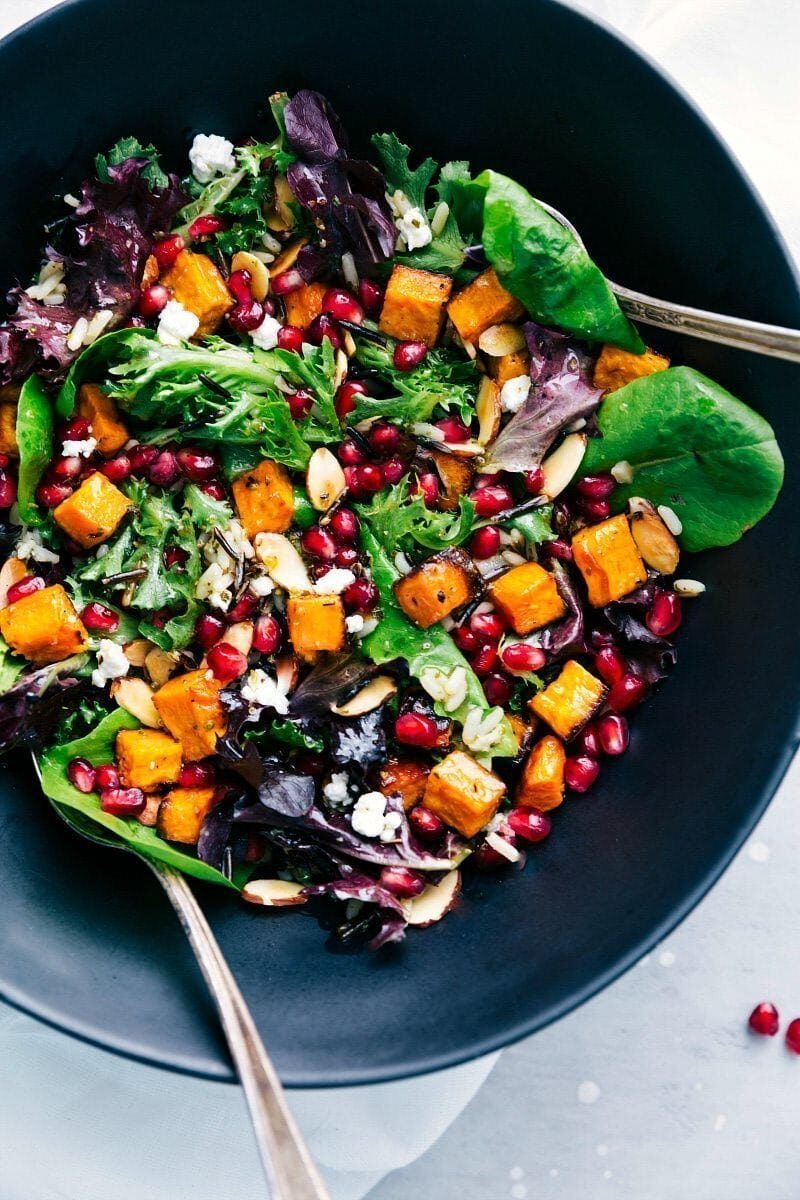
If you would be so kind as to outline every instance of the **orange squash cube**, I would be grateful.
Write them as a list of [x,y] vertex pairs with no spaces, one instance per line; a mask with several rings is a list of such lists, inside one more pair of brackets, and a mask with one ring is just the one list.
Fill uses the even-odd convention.
[[554,577],[537,563],[530,562],[513,567],[490,585],[489,593],[496,608],[517,633],[523,635],[543,627],[563,617],[566,613],[566,606],[558,590]]
[[385,795],[399,797],[402,802],[404,810],[408,811],[422,800],[430,771],[428,766],[415,760],[390,758],[379,771],[379,788]]
[[121,730],[116,736],[115,751],[122,787],[135,787],[150,793],[163,785],[177,782],[182,762],[182,744],[167,734],[160,731],[144,728]]
[[0,453],[4,454],[9,457],[19,458],[19,449],[16,434],[17,405],[13,403],[0,403]]
[[128,429],[121,419],[114,401],[97,384],[83,384],[78,393],[78,413],[90,422],[92,436],[96,439],[100,453],[105,456],[115,455],[126,444],[130,436]]
[[524,313],[524,306],[503,287],[493,269],[489,268],[454,296],[447,306],[447,314],[462,340],[467,343],[475,343],[483,332],[493,325],[516,320]]
[[559,806],[564,801],[566,752],[561,741],[552,735],[547,735],[538,741],[531,751],[525,763],[516,794],[516,802],[519,806],[533,808],[545,812]]
[[165,727],[181,743],[185,762],[194,762],[206,757],[214,752],[218,738],[224,734],[227,726],[225,710],[219,698],[221,684],[213,678],[210,671],[200,669],[171,678],[154,694],[153,699],[156,709]]
[[64,588],[59,584],[35,592],[20,599],[0,610],[0,633],[14,652],[39,665],[59,662],[85,650],[89,641],[88,634]]
[[549,685],[530,700],[529,705],[532,712],[548,724],[553,731],[566,741],[573,737],[590,720],[600,707],[608,690],[604,684],[576,661],[570,660],[564,664],[559,675]]
[[175,788],[169,791],[158,808],[157,828],[160,836],[168,841],[193,845],[197,843],[204,821],[216,801],[216,789],[212,787],[195,787],[193,788]]
[[530,355],[525,351],[515,351],[495,359],[489,358],[489,366],[490,372],[498,384],[502,388],[505,383],[514,378],[528,375],[530,370]]
[[317,282],[302,285],[299,289],[287,294],[283,297],[287,323],[305,330],[323,311],[322,306],[323,298],[327,290],[327,285]]
[[432,347],[439,338],[445,315],[445,308],[453,286],[452,280],[447,276],[413,268],[398,264],[394,266],[387,287],[379,324],[380,331],[400,341],[420,341]]
[[504,782],[464,751],[457,750],[452,752],[431,770],[423,797],[424,806],[441,818],[444,822],[468,838],[475,836],[495,815],[506,789]]
[[126,514],[134,507],[133,503],[112,483],[101,472],[95,472],[84,481],[78,489],[55,509],[53,515],[56,522],[72,539],[85,548],[92,548],[104,542],[113,535]]
[[572,544],[574,560],[586,583],[590,605],[602,607],[627,595],[646,581],[647,571],[631,532],[627,515],[622,514],[581,530],[573,537]]
[[472,561],[462,549],[452,548],[434,555],[394,584],[395,597],[405,613],[419,627],[425,629],[438,622],[477,595],[479,580]]
[[305,662],[313,662],[321,652],[334,652],[342,649],[346,639],[346,627],[343,603],[339,595],[303,595],[289,598],[286,608],[289,636],[295,651]]
[[665,370],[670,366],[670,360],[650,350],[638,355],[605,343],[594,368],[593,379],[594,386],[606,392],[612,392],[617,390],[636,379]]
[[198,317],[200,322],[196,336],[205,336],[216,332],[225,314],[234,306],[234,301],[218,268],[207,255],[183,249],[173,264],[160,281],[172,291],[173,298]]
[[261,532],[283,533],[291,526],[294,513],[294,495],[291,481],[285,467],[267,458],[253,469],[244,473],[235,480],[232,487],[238,515],[247,535],[251,539]]

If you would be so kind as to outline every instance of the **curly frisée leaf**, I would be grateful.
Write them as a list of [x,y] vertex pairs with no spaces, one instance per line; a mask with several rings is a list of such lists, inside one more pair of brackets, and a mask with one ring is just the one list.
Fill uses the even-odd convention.
[[457,512],[436,511],[427,507],[421,495],[410,497],[407,477],[376,497],[369,506],[357,505],[356,510],[362,518],[381,531],[384,545],[402,548],[409,540],[431,550],[441,550],[464,542],[471,532],[475,510],[474,504],[465,496],[460,497]]

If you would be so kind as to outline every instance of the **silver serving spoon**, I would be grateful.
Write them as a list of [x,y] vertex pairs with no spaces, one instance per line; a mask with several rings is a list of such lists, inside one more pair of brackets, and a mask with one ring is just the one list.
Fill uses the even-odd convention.
[[[800,330],[731,317],[654,298],[631,290],[611,281],[607,281],[624,312],[634,320],[677,333],[795,362],[800,362]],[[583,249],[587,249],[579,233],[565,215],[543,201],[539,201],[540,205],[574,236]]]
[[[128,851],[144,861],[155,875],[170,901],[185,932],[214,1001],[236,1070],[243,1089],[267,1181],[270,1200],[330,1200],[330,1196],[291,1113],[281,1083],[227,962],[185,877],[172,868],[145,858],[109,833],[101,832],[99,827],[66,815],[60,807],[50,804],[69,828],[99,845]],[[38,761],[33,755],[34,767],[41,783]]]

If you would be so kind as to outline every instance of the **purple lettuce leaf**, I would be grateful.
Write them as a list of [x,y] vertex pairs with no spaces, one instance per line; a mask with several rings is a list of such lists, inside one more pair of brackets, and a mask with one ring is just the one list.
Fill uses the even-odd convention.
[[220,871],[224,870],[226,854],[233,826],[232,804],[226,800],[214,806],[204,820],[196,847],[197,856],[202,861]]
[[354,655],[339,655],[330,657],[313,668],[290,696],[289,705],[291,717],[330,719],[331,706],[340,702],[360,689],[378,670],[374,663]]
[[382,709],[378,708],[357,718],[333,718],[330,727],[331,737],[330,750],[333,761],[340,766],[363,775],[371,766],[386,759],[386,735],[384,730]]
[[579,653],[585,651],[585,625],[583,607],[574,581],[562,563],[554,561],[551,568],[559,593],[567,608],[567,615],[559,622],[546,628],[540,638],[541,648],[552,658],[563,656],[566,652]]
[[283,115],[287,137],[291,148],[300,156],[312,163],[324,163],[347,151],[347,135],[337,115],[328,102],[321,94],[307,89],[302,89],[295,94],[285,107]]
[[58,676],[60,670],[69,671],[79,664],[80,660],[72,659],[60,664],[45,666],[23,677],[0,697],[0,753],[5,753],[15,747],[39,748],[50,741],[67,713],[77,709],[82,699],[86,699],[92,691],[90,681]]
[[646,625],[636,617],[629,607],[614,604],[606,606],[603,611],[605,618],[620,637],[621,647],[633,670],[650,684],[658,683],[671,671],[677,660],[677,651],[669,641],[652,633]]
[[402,905],[395,895],[370,876],[349,872],[338,879],[305,888],[305,894],[309,896],[329,895],[340,901],[357,900],[375,907],[379,925],[377,930],[366,945],[369,950],[374,951],[385,945],[404,940],[407,923]]

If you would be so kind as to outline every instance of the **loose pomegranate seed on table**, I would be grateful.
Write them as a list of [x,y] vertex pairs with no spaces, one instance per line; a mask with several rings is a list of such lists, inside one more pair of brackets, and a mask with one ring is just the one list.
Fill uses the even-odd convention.
[[360,522],[357,516],[351,509],[340,507],[331,516],[328,527],[333,535],[338,541],[348,544],[356,542],[360,531]]
[[231,644],[221,641],[210,648],[207,654],[208,665],[218,682],[227,683],[244,675],[248,665],[246,656]]
[[393,361],[396,368],[401,371],[408,372],[414,369],[422,363],[427,355],[429,349],[425,343],[414,341],[398,342],[393,353]]
[[622,755],[628,748],[630,740],[630,732],[628,722],[624,716],[614,713],[609,713],[600,718],[596,727],[598,740],[603,753],[610,756]]
[[324,295],[322,301],[322,311],[337,320],[341,320],[360,325],[364,318],[364,310],[357,300],[346,289],[336,288],[331,288]]
[[359,281],[358,292],[358,298],[366,314],[371,317],[378,314],[383,304],[383,291],[377,284],[370,280],[364,279]]
[[369,394],[366,385],[358,380],[345,380],[337,390],[335,398],[335,407],[337,415],[341,421],[355,409],[359,398]]
[[372,580],[362,577],[347,586],[342,594],[342,599],[346,609],[351,612],[362,615],[371,612],[377,606],[379,595],[377,587]]
[[509,866],[511,865],[510,860],[488,843],[484,842],[476,850],[473,855],[473,864],[479,871],[486,872]]
[[83,758],[75,758],[70,761],[67,768],[67,774],[69,781],[76,789],[85,794],[93,792],[95,788],[95,769],[89,761]]
[[651,632],[658,637],[667,637],[676,632],[682,622],[682,608],[680,598],[673,592],[659,592],[655,597],[651,608],[645,618],[646,623]]
[[601,750],[597,727],[594,723],[590,723],[581,732],[577,738],[577,746],[581,753],[593,758],[599,758]]
[[259,617],[255,624],[253,640],[253,648],[260,653],[267,654],[272,654],[279,648],[282,638],[281,626],[273,615],[266,614]]
[[581,794],[589,790],[593,785],[598,777],[600,768],[597,760],[586,755],[580,755],[566,759],[564,771],[564,776],[567,787],[574,792]]
[[380,884],[389,891],[400,898],[411,898],[420,894],[425,888],[426,884],[424,876],[420,873],[403,867],[383,867],[380,876]]
[[341,330],[333,318],[324,312],[312,321],[308,329],[308,339],[312,344],[321,345],[324,339],[328,339],[334,349],[340,349],[343,339]]
[[489,484],[471,492],[470,497],[475,507],[476,515],[482,518],[495,516],[513,507],[514,501],[511,491],[503,484]]
[[197,620],[194,630],[194,637],[201,649],[207,650],[215,644],[220,639],[226,628],[225,623],[220,619],[210,614],[203,614]]
[[143,791],[136,787],[126,788],[112,787],[101,790],[100,795],[100,805],[102,810],[108,814],[120,817],[134,817],[143,811],[146,803],[146,798]]
[[546,654],[541,648],[525,643],[512,643],[503,649],[501,656],[503,663],[510,671],[527,672],[540,670],[546,664]]
[[143,290],[138,303],[138,310],[141,316],[148,320],[154,318],[162,312],[171,298],[171,294],[168,288],[161,284],[153,284]]
[[433,812],[421,805],[417,805],[408,813],[408,821],[415,835],[420,839],[426,841],[436,841],[442,838],[445,832],[444,822]]
[[767,1002],[762,1002],[755,1007],[748,1018],[748,1024],[750,1029],[759,1035],[771,1037],[776,1035],[779,1029],[780,1020],[778,1011],[774,1004]]
[[277,334],[277,344],[279,348],[299,353],[301,353],[304,340],[303,331],[298,327],[291,325],[286,325],[281,327]]
[[485,559],[493,557],[499,553],[501,542],[501,533],[499,527],[490,525],[474,532],[469,548],[474,558]]
[[45,585],[44,579],[38,576],[27,575],[9,587],[6,596],[7,604],[12,604],[19,600],[31,595],[40,590],[44,589]]
[[197,241],[204,238],[210,237],[226,229],[226,222],[221,218],[213,214],[208,214],[196,218],[189,227],[189,236],[192,241]]
[[119,787],[119,776],[116,767],[112,764],[102,764],[95,767],[95,783],[98,790],[114,789]]
[[308,416],[314,403],[314,398],[312,394],[304,389],[298,389],[298,391],[288,397],[288,402],[291,415],[294,420],[301,420]]
[[100,471],[104,475],[111,481],[116,483],[121,482],[130,477],[132,470],[132,466],[131,459],[125,454],[120,454],[115,457],[104,462],[100,467]]
[[180,787],[190,788],[211,786],[216,783],[217,774],[215,765],[211,762],[202,760],[198,762],[183,764],[180,770],[178,781]]
[[785,1038],[787,1048],[793,1053],[800,1055],[800,1018],[794,1018],[787,1027]]
[[155,243],[152,252],[161,271],[167,271],[174,263],[178,256],[186,247],[185,240],[179,235],[172,235]]
[[336,556],[337,548],[335,540],[332,534],[318,526],[313,526],[304,532],[301,538],[301,545],[304,551],[311,556],[322,561],[332,562]]
[[616,481],[610,473],[583,476],[576,484],[576,491],[583,496],[595,500],[607,500],[614,491],[617,485]]
[[627,663],[620,650],[612,644],[599,649],[595,656],[594,665],[598,673],[605,682],[612,685],[618,682],[623,676],[627,669]]
[[626,712],[643,701],[648,691],[646,682],[639,676],[632,672],[626,672],[612,687],[606,699],[609,709],[616,713]]
[[407,712],[399,715],[395,722],[395,737],[402,743],[428,749],[432,749],[438,741],[439,733],[435,719],[423,713]]
[[514,808],[507,815],[506,820],[513,833],[527,841],[534,843],[544,840],[551,833],[552,822],[546,814],[530,808]]
[[82,611],[80,615],[83,623],[87,630],[95,631],[114,632],[119,628],[120,618],[116,612],[99,602],[90,602]]
[[302,276],[297,268],[290,268],[275,275],[270,281],[271,291],[278,296],[282,296],[298,290],[304,286],[304,281]]

